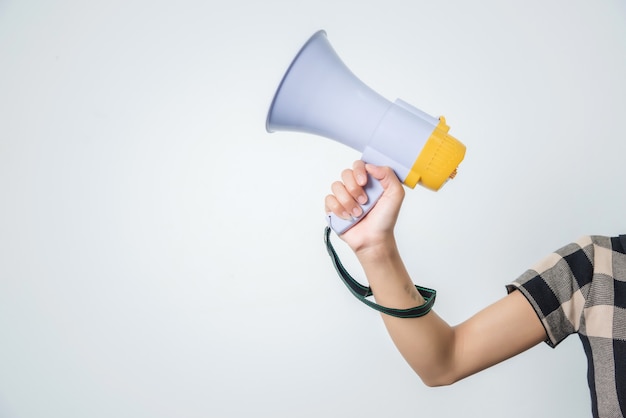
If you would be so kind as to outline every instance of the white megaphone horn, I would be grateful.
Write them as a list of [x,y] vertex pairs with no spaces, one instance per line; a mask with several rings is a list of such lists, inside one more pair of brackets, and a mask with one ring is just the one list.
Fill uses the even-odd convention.
[[[267,116],[266,126],[267,132],[282,131],[297,131],[323,136],[344,144],[362,153],[362,160],[376,165],[390,166],[405,185],[412,188],[418,183],[431,190],[439,190],[448,179],[454,177],[458,166],[464,157],[466,148],[461,142],[447,133],[449,129],[443,117],[435,118],[399,99],[392,103],[370,88],[355,76],[340,59],[328,41],[324,30],[315,33],[303,46],[289,67],[276,92]],[[369,201],[362,206],[364,212],[360,217],[346,220],[331,214],[328,219],[329,225],[337,234],[342,234],[366,215],[382,194],[383,190],[379,182],[370,177],[366,189]]]

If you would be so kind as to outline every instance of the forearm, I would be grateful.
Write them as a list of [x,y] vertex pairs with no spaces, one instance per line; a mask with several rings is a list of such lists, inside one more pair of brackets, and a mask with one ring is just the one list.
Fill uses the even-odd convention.
[[[487,307],[459,325],[451,327],[433,311],[419,318],[398,318],[382,314],[386,327],[397,348],[409,364],[427,385],[434,386],[450,384],[511,357],[537,344],[546,338],[545,331],[532,307],[520,292],[514,292]],[[388,307],[403,309],[417,306],[425,302],[415,288],[401,258],[392,236],[380,241],[380,245],[371,246],[356,253],[363,267],[378,304]]]
[[[384,323],[395,345],[409,364],[427,385],[437,385],[449,383],[455,379],[453,375],[454,341],[454,330],[433,311],[419,318],[398,318],[383,314]],[[377,303],[384,306],[401,309],[410,308],[423,304],[424,300],[415,287],[405,267],[393,238],[390,238],[379,246],[356,252],[360,262],[363,267]]]

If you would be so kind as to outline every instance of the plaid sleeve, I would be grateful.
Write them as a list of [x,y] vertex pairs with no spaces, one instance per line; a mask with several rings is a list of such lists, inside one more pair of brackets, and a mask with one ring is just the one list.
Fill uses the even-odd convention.
[[517,289],[526,297],[536,312],[546,331],[547,337],[546,341],[551,347],[555,347],[569,335],[579,330],[587,297],[593,276],[594,246],[591,237],[584,237],[575,242],[563,247],[545,258],[523,274],[516,280],[506,287],[509,293]]

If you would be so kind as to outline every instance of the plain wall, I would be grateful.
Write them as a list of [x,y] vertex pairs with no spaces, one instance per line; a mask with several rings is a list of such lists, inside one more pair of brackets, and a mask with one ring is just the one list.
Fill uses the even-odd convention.
[[[622,1],[539,0],[521,1],[251,1],[14,1],[0,1],[0,417],[323,417],[354,416],[505,417],[590,416],[585,357],[577,336],[570,336],[555,351],[542,344],[511,360],[447,388],[426,388],[402,359],[388,337],[378,314],[358,302],[337,278],[323,245],[323,200],[333,180],[360,155],[353,150],[323,138],[293,133],[265,133],[265,116],[274,91],[294,54],[315,30],[324,29],[337,52],[358,77],[391,101],[399,97],[434,116],[445,115],[452,133],[469,148],[457,178],[437,193],[420,188],[408,191],[396,234],[414,282],[438,290],[437,312],[454,325],[506,294],[504,286],[548,253],[584,234],[626,233],[623,123],[626,118],[626,7]],[[333,238],[348,267],[359,277],[359,268],[337,237]]]

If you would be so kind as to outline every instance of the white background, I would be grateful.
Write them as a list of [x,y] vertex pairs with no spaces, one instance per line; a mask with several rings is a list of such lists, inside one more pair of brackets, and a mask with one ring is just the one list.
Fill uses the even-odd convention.
[[[266,111],[279,81],[298,48],[318,29],[325,29],[332,45],[354,74],[391,101],[399,97],[431,114],[446,117],[452,133],[469,147],[457,178],[437,193],[420,188],[408,191],[397,230],[403,255],[416,283],[439,290],[436,311],[454,325],[505,294],[504,286],[546,254],[584,234],[625,233],[626,5],[621,1],[528,0],[524,1],[278,1],[119,0],[92,2],[74,0],[22,1],[2,0],[0,6],[0,417],[306,417],[457,416],[506,417],[590,416],[585,359],[579,339],[573,335],[554,351],[543,344],[511,360],[448,388],[426,388],[394,349],[377,313],[357,302],[335,275],[322,242],[323,198],[342,169],[360,156],[355,151],[333,141],[304,134],[265,132]],[[359,268],[335,236],[349,268],[358,276]]]

